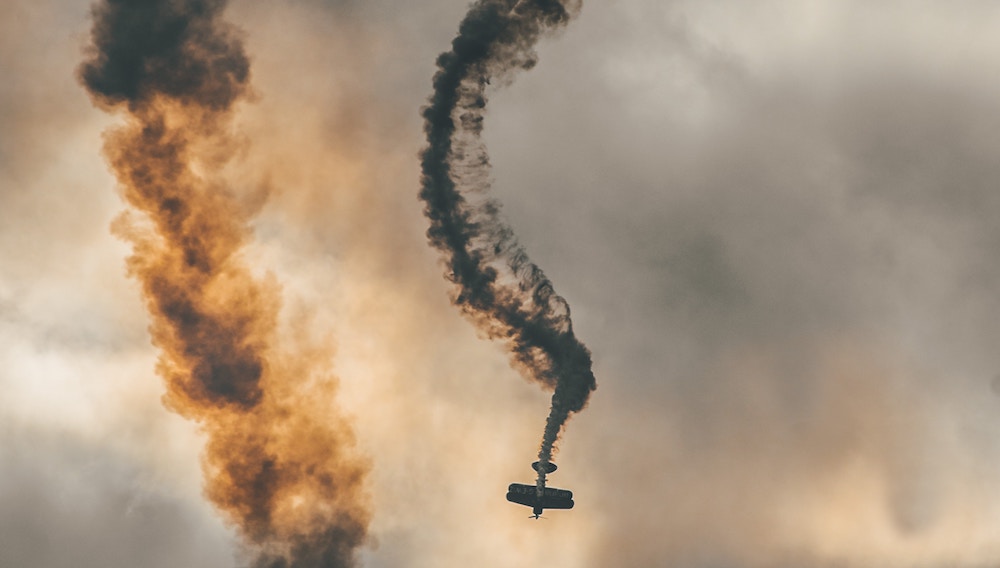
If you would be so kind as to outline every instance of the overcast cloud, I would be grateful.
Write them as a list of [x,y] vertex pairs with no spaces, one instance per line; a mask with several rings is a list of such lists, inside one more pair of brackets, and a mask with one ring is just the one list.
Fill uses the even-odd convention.
[[[244,30],[256,96],[237,116],[246,147],[229,177],[248,200],[269,192],[247,257],[256,272],[270,271],[281,284],[286,318],[310,323],[303,332],[332,344],[340,391],[333,400],[354,422],[360,448],[372,462],[373,541],[362,554],[364,566],[671,566],[679,568],[984,567],[1000,560],[1000,400],[991,385],[999,375],[1000,193],[1000,8],[989,2],[586,1],[578,19],[539,46],[540,64],[508,85],[494,85],[484,133],[493,165],[494,189],[521,241],[572,306],[576,333],[593,352],[598,385],[590,407],[570,421],[550,484],[574,490],[577,507],[536,523],[502,497],[508,482],[530,482],[549,397],[508,367],[501,348],[480,338],[453,306],[417,200],[421,120],[437,54],[446,49],[468,4],[463,0],[281,1],[232,0],[229,17]],[[73,76],[90,26],[85,1],[13,0],[0,22],[0,330],[0,567],[240,566],[242,554],[233,532],[201,497],[198,429],[165,409],[137,284],[125,276],[126,247],[108,228],[123,207],[101,153],[101,132],[115,121],[92,106]]]

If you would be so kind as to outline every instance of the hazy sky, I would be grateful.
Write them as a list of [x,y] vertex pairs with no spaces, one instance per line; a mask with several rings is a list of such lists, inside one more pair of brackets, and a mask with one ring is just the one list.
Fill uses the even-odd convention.
[[[244,30],[255,95],[236,115],[242,148],[229,177],[248,199],[270,190],[246,256],[256,274],[271,273],[282,287],[283,313],[326,344],[341,386],[330,403],[348,415],[372,468],[369,484],[375,519],[361,562],[368,567],[669,566],[676,568],[978,568],[1000,564],[1000,303],[1000,190],[1000,5],[985,1],[711,0],[585,2],[578,20],[539,46],[540,65],[492,91],[485,130],[496,194],[525,246],[572,306],[576,333],[592,349],[598,383],[589,408],[570,421],[550,484],[575,491],[576,508],[537,522],[503,497],[509,482],[530,483],[549,396],[511,371],[502,348],[481,338],[450,304],[442,264],[425,241],[419,192],[420,109],[430,92],[435,55],[447,48],[467,7],[466,0],[231,0],[228,18]],[[112,235],[109,225],[125,208],[101,152],[102,132],[117,121],[94,107],[74,77],[89,31],[88,1],[8,0],[0,18],[0,543],[0,567],[237,567],[242,553],[236,537],[202,496],[198,428],[165,409],[138,284],[124,273],[129,246]]]

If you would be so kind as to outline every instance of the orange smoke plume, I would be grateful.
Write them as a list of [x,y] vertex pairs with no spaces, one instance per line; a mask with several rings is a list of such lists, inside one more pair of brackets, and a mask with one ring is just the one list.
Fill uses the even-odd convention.
[[254,567],[338,567],[355,565],[356,550],[365,542],[370,516],[364,484],[369,464],[357,454],[350,424],[328,407],[336,385],[324,369],[326,352],[285,346],[277,333],[281,291],[273,279],[255,279],[240,252],[252,234],[249,225],[253,212],[224,183],[220,172],[239,148],[230,131],[233,107],[249,90],[249,63],[236,30],[222,20],[225,0],[105,0],[95,6],[92,45],[78,74],[97,105],[109,111],[126,110],[126,125],[107,133],[105,151],[128,204],[142,215],[124,214],[113,229],[134,245],[128,271],[140,282],[151,319],[152,340],[161,352],[157,368],[166,383],[165,405],[184,417],[197,421],[209,438],[203,457],[206,495],[254,548]]

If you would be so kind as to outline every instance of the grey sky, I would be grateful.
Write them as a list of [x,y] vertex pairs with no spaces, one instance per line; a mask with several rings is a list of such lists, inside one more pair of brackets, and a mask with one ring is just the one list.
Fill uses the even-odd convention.
[[[598,382],[590,407],[570,422],[551,484],[574,490],[578,508],[536,523],[502,498],[507,482],[529,482],[548,397],[509,369],[499,347],[481,339],[450,305],[436,255],[425,245],[417,193],[421,118],[436,54],[447,48],[467,4],[463,1],[265,2],[234,0],[229,14],[245,31],[257,97],[238,117],[248,149],[230,177],[250,196],[262,183],[272,189],[247,256],[258,271],[271,271],[283,286],[286,311],[311,313],[309,332],[336,344],[337,404],[353,416],[360,444],[373,462],[374,544],[364,554],[365,566],[520,566],[539,561],[560,567],[672,565],[679,568],[846,567],[981,567],[1000,560],[1000,401],[989,388],[997,374],[1000,193],[995,188],[1000,161],[1000,9],[987,2],[590,1],[563,34],[542,42],[538,67],[493,91],[485,130],[496,194],[528,251],[571,304],[577,333],[593,352]],[[200,497],[197,429],[164,409],[137,286],[124,275],[125,246],[107,228],[122,207],[100,153],[101,131],[113,121],[92,107],[72,76],[88,26],[85,2],[15,0],[0,32],[0,227],[0,528],[0,566],[238,566],[233,536]]]

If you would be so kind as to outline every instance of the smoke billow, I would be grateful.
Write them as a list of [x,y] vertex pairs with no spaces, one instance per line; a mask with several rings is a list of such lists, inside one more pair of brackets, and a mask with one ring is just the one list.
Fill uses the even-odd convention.
[[328,407],[336,385],[324,368],[329,354],[286,333],[279,337],[280,290],[272,278],[255,278],[240,252],[250,237],[253,209],[226,186],[222,171],[240,147],[231,132],[232,110],[249,92],[250,65],[236,29],[222,20],[226,0],[103,0],[93,10],[92,44],[79,71],[80,80],[98,105],[109,111],[125,110],[126,124],[107,133],[105,150],[128,204],[142,215],[126,213],[115,223],[114,230],[134,246],[128,270],[141,284],[149,313],[153,342],[161,351],[157,369],[168,387],[163,401],[172,410],[198,423],[209,438],[203,458],[206,495],[254,548],[255,567],[338,567],[355,565],[356,549],[365,542],[370,516],[365,488],[368,461],[358,456],[350,424]]
[[[552,283],[530,259],[500,215],[497,201],[481,197],[489,190],[489,160],[480,138],[487,100],[485,87],[494,79],[506,80],[519,69],[531,69],[537,60],[533,47],[542,34],[564,27],[578,7],[561,0],[479,0],[471,6],[449,51],[438,56],[433,95],[423,113],[428,144],[422,155],[422,199],[431,225],[427,233],[431,244],[444,254],[448,269],[447,277],[456,285],[452,301],[490,338],[504,341],[512,356],[512,363],[524,376],[554,390],[538,459],[545,464],[550,460],[558,436],[569,415],[584,408],[591,392],[596,388],[589,351],[574,335],[568,303],[554,291]],[[544,467],[539,468],[538,484],[544,484]]]

